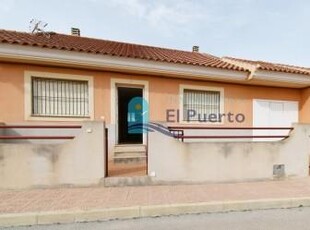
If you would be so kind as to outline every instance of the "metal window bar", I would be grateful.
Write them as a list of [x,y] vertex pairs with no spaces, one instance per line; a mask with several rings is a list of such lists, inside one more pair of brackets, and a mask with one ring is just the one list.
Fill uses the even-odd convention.
[[[184,91],[183,102],[183,119],[186,121],[207,121],[209,114],[214,114],[218,115],[220,112],[220,92],[216,91],[211,91],[191,90],[185,89]],[[191,110],[195,111],[196,115],[190,118],[188,116],[188,111],[189,111]]]
[[84,117],[89,116],[89,108],[88,110],[89,101],[88,82],[86,81],[75,80],[57,79],[42,78],[38,77],[32,77],[32,114],[35,116],[65,116]]

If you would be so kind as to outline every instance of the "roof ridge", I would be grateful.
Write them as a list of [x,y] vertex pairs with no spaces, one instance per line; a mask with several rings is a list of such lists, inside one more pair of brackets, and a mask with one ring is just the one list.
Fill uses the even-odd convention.
[[[163,47],[151,45],[135,43],[136,42],[129,42],[114,40],[98,38],[85,36],[76,36],[69,34],[60,33],[52,31],[47,31],[44,33],[50,33],[48,34],[56,35],[72,37],[80,39],[87,39],[92,40],[109,42],[125,44],[126,45],[133,45],[141,47],[153,48],[158,49],[172,51],[189,53],[193,53],[202,55],[203,53],[189,51],[180,49]],[[43,32],[31,34],[33,33],[29,33],[31,32],[12,30],[0,29],[0,33],[1,31],[8,32],[21,33],[29,35],[41,34]],[[211,56],[214,56],[210,54],[208,54]]]
[[207,53],[201,53],[202,55],[207,56],[211,58],[215,58],[222,59],[220,57]]
[[268,64],[284,66],[289,67],[295,68],[299,68],[307,70],[310,70],[310,67],[305,67],[296,65],[280,63],[276,62],[269,61],[257,60],[250,59],[238,58],[226,56],[222,57],[223,58],[232,59],[241,61],[254,62],[260,62]]
[[[8,43],[14,45],[20,45],[66,51],[78,52],[82,52],[90,54],[97,54],[130,58],[137,58],[147,60],[158,61],[179,64],[184,64],[198,66],[203,66],[205,67],[248,72],[247,70],[239,66],[228,63],[213,55],[204,53],[195,52],[184,50],[167,48],[148,45],[111,40],[81,36],[75,36],[53,32],[46,32],[51,35],[45,38],[42,36],[31,36],[34,34],[27,32],[0,29],[0,43]],[[45,33],[39,33],[40,35]]]
[[249,65],[258,65],[258,67],[257,68],[262,70],[273,71],[282,72],[299,74],[310,75],[310,68],[293,65],[277,63],[273,62],[256,60],[251,60],[247,59],[237,58],[225,56],[225,57],[222,58],[222,60],[224,59],[229,60],[241,63],[246,63]]

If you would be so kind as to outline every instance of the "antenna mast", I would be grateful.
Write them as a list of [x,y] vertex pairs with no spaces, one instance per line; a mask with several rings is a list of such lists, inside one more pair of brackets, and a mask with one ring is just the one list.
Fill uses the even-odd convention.
[[50,37],[50,34],[48,33],[44,30],[47,25],[49,24],[45,22],[37,19],[32,19],[30,22],[29,26],[29,30],[32,34],[41,33],[48,38]]

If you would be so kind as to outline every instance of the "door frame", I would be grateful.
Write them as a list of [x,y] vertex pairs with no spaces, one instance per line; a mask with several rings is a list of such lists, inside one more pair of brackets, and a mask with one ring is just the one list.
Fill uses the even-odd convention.
[[[119,141],[118,134],[118,87],[139,88],[143,90],[142,94],[147,103],[149,104],[149,82],[144,80],[121,79],[119,79],[121,78],[112,78],[111,81],[111,123],[115,128],[115,144],[119,144],[118,141]],[[143,143],[141,144],[146,145],[147,143],[147,133],[143,133]]]

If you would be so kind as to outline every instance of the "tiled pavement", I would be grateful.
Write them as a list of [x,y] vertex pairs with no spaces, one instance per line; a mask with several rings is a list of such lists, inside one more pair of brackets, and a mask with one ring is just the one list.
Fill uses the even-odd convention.
[[15,213],[36,212],[69,210],[85,210],[122,207],[135,206],[167,204],[207,202],[218,201],[231,201],[252,200],[274,198],[310,197],[310,178],[289,180],[239,183],[213,184],[187,185],[174,185],[127,187],[110,187],[74,188],[41,189],[14,191],[0,191],[0,213]]

